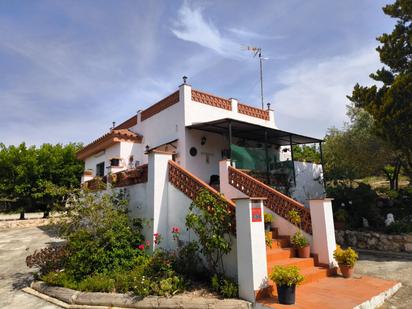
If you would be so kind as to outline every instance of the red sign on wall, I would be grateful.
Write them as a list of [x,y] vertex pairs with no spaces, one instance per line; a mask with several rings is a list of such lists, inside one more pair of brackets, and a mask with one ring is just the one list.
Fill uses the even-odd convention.
[[262,210],[260,204],[254,206],[252,202],[252,210],[251,208],[252,214],[252,222],[262,222]]

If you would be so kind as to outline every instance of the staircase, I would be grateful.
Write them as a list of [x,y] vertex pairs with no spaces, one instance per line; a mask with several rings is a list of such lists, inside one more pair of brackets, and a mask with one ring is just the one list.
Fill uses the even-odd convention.
[[[267,264],[268,276],[275,265],[285,266],[294,265],[298,267],[301,273],[305,278],[302,285],[319,280],[336,274],[336,270],[329,270],[327,267],[317,266],[314,257],[306,258],[300,258],[296,257],[295,250],[290,243],[290,237],[288,236],[279,235],[277,229],[273,228],[271,232],[272,236],[272,246],[266,248]],[[269,286],[268,293],[264,293],[261,297],[277,297],[276,284],[269,279]]]

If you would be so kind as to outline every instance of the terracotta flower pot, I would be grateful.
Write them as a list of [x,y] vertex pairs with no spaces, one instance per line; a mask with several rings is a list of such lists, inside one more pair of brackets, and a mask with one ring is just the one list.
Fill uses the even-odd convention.
[[339,267],[342,274],[344,278],[348,278],[352,277],[353,273],[354,267],[349,266],[341,264],[339,264]]
[[301,258],[309,258],[310,256],[310,245],[307,245],[307,246],[299,248],[297,248],[298,253],[298,257]]

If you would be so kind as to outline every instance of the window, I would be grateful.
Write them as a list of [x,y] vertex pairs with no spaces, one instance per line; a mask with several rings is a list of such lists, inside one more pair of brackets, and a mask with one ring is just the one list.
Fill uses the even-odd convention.
[[114,158],[110,159],[110,165],[113,167],[119,167],[120,165],[120,159],[118,158]]
[[99,163],[96,166],[96,176],[103,177],[104,175],[104,173],[105,163],[103,162]]

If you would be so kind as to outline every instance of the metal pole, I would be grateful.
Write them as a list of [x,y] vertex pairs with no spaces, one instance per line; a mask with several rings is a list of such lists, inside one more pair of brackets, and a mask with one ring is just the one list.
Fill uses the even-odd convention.
[[264,108],[264,103],[263,86],[263,70],[262,59],[262,55],[260,51],[259,53],[260,69],[260,76],[261,92],[261,101],[262,111]]
[[293,147],[292,140],[292,135],[289,135],[290,143],[291,156],[293,171],[293,176],[295,187],[296,185],[296,177],[294,161]]
[[229,122],[228,127],[228,131],[229,137],[228,135],[229,147],[229,158],[231,161],[231,152],[232,136],[232,124],[230,120]]
[[267,146],[268,136],[266,128],[265,130],[265,142],[264,146],[265,150],[265,154],[266,172],[267,184],[270,185],[271,185],[270,176],[269,162],[268,155],[268,144]]

